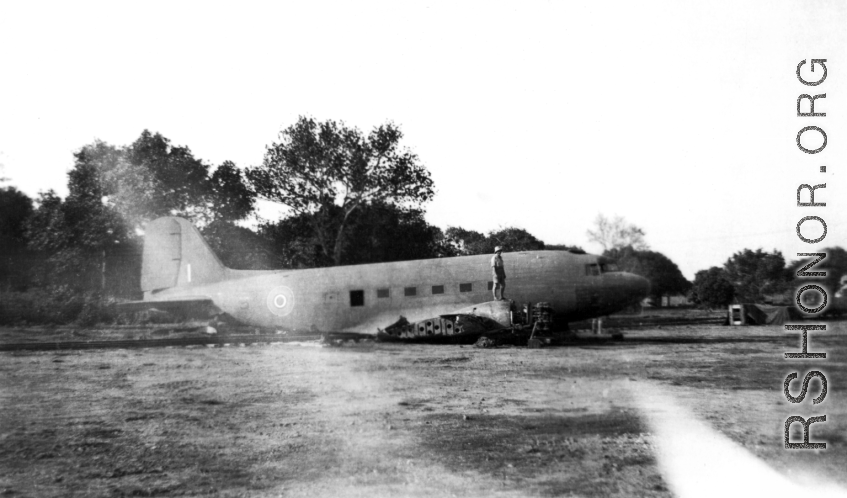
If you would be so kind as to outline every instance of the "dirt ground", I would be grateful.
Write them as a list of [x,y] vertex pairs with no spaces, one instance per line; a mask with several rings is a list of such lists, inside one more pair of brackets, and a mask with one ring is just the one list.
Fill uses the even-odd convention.
[[[799,496],[791,485],[841,496],[847,489],[847,406],[843,394],[847,379],[847,323],[830,323],[828,332],[810,332],[809,352],[827,352],[826,360],[785,360],[782,353],[800,351],[799,334],[783,332],[782,327],[673,326],[627,332],[623,342],[538,349],[408,345],[368,343],[331,348],[309,343],[216,347],[0,353],[0,497],[119,496],[713,496],[723,488],[730,497],[747,488]],[[811,442],[827,441],[826,450],[784,450],[783,429],[786,417],[827,414],[827,421],[810,425]],[[791,405],[782,393],[786,374],[799,373],[790,390],[795,397],[808,370],[820,370],[828,379],[827,397],[819,406],[810,401],[822,391],[814,380],[804,403]],[[793,424],[791,441],[802,440],[800,424]]]

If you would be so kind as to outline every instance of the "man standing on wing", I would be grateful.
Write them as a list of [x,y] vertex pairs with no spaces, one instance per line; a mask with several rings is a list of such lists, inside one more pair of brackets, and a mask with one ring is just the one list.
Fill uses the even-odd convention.
[[497,290],[500,289],[500,296],[499,300],[504,300],[505,285],[506,277],[504,269],[503,261],[501,256],[502,248],[501,246],[497,246],[494,251],[495,253],[491,260],[491,265],[493,273],[493,292],[494,300],[498,300],[497,294]]

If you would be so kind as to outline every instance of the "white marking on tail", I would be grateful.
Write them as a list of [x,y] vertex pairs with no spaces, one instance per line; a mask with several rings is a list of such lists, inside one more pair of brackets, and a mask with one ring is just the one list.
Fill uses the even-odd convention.
[[191,267],[190,263],[186,265],[187,275],[187,282],[190,283],[191,281]]

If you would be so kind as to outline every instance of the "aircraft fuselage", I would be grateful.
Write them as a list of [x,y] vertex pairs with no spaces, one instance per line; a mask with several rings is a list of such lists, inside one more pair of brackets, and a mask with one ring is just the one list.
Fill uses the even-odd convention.
[[[259,326],[290,330],[350,331],[372,333],[396,321],[401,315],[413,322],[492,300],[490,255],[471,256],[300,270],[270,271],[245,271],[226,269],[218,282],[191,284],[190,267],[185,265],[178,271],[189,273],[181,285],[145,294],[145,299],[176,299],[182,297],[207,296],[221,310],[242,322]],[[615,271],[611,264],[598,256],[557,251],[532,251],[502,254],[507,275],[505,297],[519,303],[549,302],[558,318],[565,322],[605,315],[639,302],[649,291],[649,281],[636,275]]]

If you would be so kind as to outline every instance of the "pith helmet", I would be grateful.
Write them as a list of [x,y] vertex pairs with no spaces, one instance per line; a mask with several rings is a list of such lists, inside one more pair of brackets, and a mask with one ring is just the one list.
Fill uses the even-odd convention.
[[500,246],[496,246],[494,250],[495,253],[500,252],[502,251],[502,247]]

